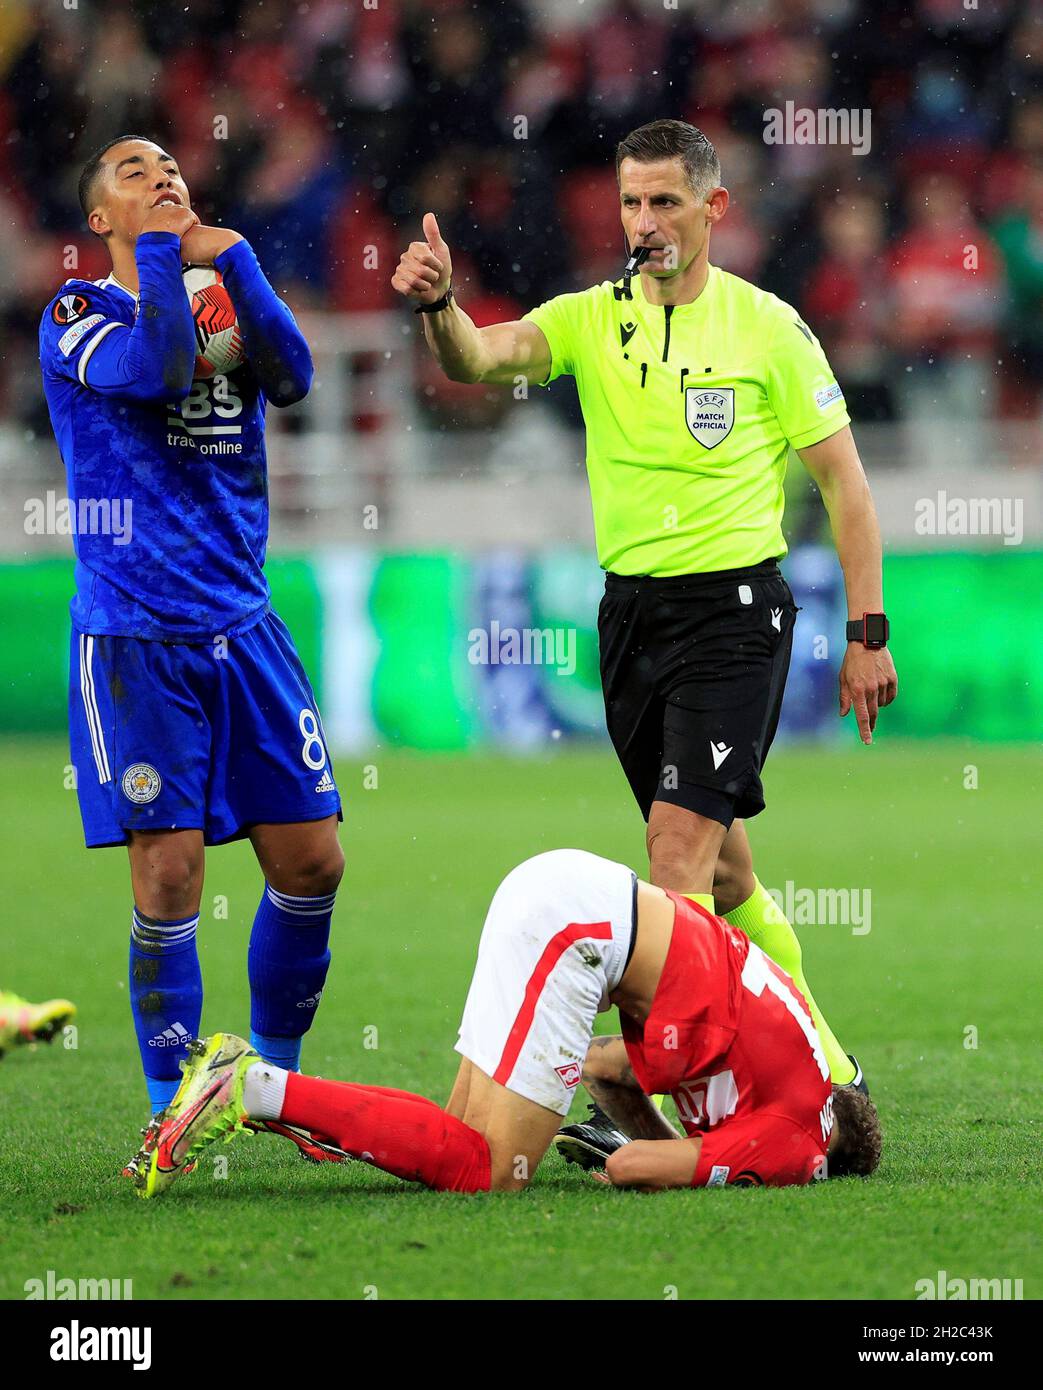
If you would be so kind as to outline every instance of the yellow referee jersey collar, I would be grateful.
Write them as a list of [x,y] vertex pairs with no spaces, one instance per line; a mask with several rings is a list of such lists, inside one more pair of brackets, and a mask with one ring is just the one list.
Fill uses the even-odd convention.
[[651,302],[645,294],[645,277],[639,272],[633,277],[638,284],[638,291],[642,303],[652,310],[662,311],[668,308],[672,310],[671,316],[682,314],[688,317],[704,311],[706,305],[716,289],[719,279],[718,270],[711,262],[708,266],[708,278],[701,292],[695,299],[674,305],[664,305]]

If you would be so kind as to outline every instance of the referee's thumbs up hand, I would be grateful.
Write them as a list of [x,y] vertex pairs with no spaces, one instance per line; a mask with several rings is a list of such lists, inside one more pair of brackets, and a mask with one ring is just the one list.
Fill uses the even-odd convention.
[[391,281],[392,287],[407,298],[426,304],[433,303],[442,298],[450,284],[452,267],[449,250],[440,233],[435,215],[429,212],[423,217],[423,230],[426,241],[413,241],[402,255]]

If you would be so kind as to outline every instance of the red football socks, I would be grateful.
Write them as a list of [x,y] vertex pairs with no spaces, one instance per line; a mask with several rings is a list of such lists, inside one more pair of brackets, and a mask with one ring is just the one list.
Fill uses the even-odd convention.
[[280,1120],[325,1136],[342,1149],[400,1178],[420,1182],[434,1189],[461,1192],[488,1191],[490,1186],[491,1166],[489,1147],[483,1135],[445,1112],[435,1102],[405,1091],[330,1081],[293,1073],[289,1074]]

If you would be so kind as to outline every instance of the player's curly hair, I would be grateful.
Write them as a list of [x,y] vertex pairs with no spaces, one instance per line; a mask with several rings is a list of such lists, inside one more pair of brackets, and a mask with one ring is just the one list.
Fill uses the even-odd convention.
[[617,145],[615,165],[618,182],[622,161],[629,157],[640,163],[649,163],[665,159],[680,158],[689,187],[696,196],[703,198],[722,181],[720,163],[713,144],[704,133],[690,123],[674,119],[659,119],[633,130]]
[[850,1088],[838,1087],[833,1092],[833,1111],[836,1139],[828,1158],[829,1177],[868,1176],[879,1166],[882,1150],[882,1136],[876,1108],[870,1099],[863,1094]]
[[153,136],[128,133],[120,135],[108,141],[93,153],[83,167],[78,182],[78,197],[85,221],[90,215],[93,185],[101,167],[101,162],[105,153],[115,145],[132,140],[152,143]]

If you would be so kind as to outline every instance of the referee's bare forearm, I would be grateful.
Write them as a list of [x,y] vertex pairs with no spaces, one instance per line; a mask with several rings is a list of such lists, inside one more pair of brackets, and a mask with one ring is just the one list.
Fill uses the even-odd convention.
[[458,382],[509,385],[523,379],[531,384],[544,382],[551,367],[550,348],[542,331],[534,322],[523,320],[507,321],[479,329],[454,300],[445,309],[423,316],[425,336],[433,354],[448,377]]
[[844,575],[849,619],[860,619],[865,612],[881,612],[884,608],[882,584],[882,551],[879,527],[874,505],[867,485],[860,486],[846,481],[834,485],[833,495],[826,502],[836,549]]
[[882,548],[878,521],[872,497],[850,428],[846,427],[824,441],[799,451],[802,460],[819,488],[829,519],[838,556],[844,575],[849,617],[853,619],[861,618],[863,613],[883,611],[882,572]]
[[422,315],[425,338],[434,357],[449,379],[465,383],[475,383],[481,380],[485,354],[480,332],[467,313],[453,300],[442,310]]

